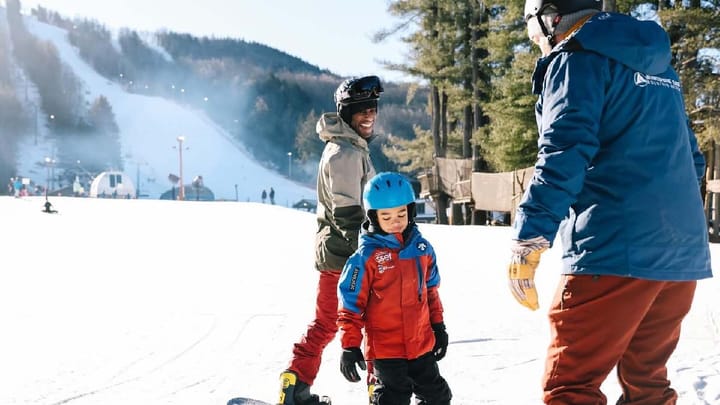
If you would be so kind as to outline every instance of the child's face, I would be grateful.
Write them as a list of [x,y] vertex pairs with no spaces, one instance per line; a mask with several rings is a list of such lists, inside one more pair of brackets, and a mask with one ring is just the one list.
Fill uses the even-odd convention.
[[387,233],[402,233],[408,225],[408,215],[407,206],[403,205],[398,207],[385,209],[378,209],[377,212],[378,222],[381,229]]

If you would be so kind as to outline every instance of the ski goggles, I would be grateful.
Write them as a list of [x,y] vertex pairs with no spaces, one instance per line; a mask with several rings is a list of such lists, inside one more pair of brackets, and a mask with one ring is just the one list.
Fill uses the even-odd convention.
[[348,99],[352,102],[356,102],[379,98],[380,93],[384,92],[380,79],[376,76],[367,76],[359,79],[349,87],[346,92],[347,97],[343,97],[343,99]]

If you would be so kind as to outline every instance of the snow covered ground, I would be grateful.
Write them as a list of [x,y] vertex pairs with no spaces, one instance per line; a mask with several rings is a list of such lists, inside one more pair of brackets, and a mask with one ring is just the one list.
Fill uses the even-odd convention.
[[[230,397],[247,396],[275,401],[279,386],[277,378],[289,359],[292,346],[312,318],[317,274],[313,267],[314,214],[258,203],[91,199],[56,197],[49,199],[61,213],[53,215],[41,213],[43,198],[0,197],[3,257],[0,288],[0,405],[58,404],[223,405]],[[447,357],[439,364],[453,391],[455,405],[499,404],[520,405],[540,404],[539,382],[548,338],[546,311],[558,277],[560,252],[557,246],[543,255],[537,279],[542,309],[532,313],[515,302],[506,286],[509,227],[421,225],[421,229],[435,247],[443,280],[441,289],[450,341]],[[693,308],[684,323],[681,342],[668,366],[674,388],[680,393],[680,405],[720,404],[720,277],[700,282]],[[346,382],[339,372],[340,346],[336,339],[328,346],[314,390],[332,397],[336,405],[366,405],[365,386]],[[612,404],[620,393],[613,375],[603,387]],[[717,274],[720,247],[712,244],[713,262]]]
[[[178,136],[183,136],[183,167],[184,183],[188,185],[195,176],[202,175],[206,186],[214,192],[217,199],[248,201],[260,201],[261,190],[274,187],[278,204],[289,206],[303,198],[314,198],[314,190],[289,180],[284,175],[266,170],[236,141],[222,128],[216,125],[204,112],[170,100],[127,92],[119,83],[107,80],[81,59],[77,50],[67,39],[65,30],[39,22],[33,17],[27,16],[24,20],[28,30],[39,39],[51,42],[58,50],[62,62],[70,67],[83,84],[87,101],[91,102],[102,94],[108,99],[114,111],[119,128],[122,148],[121,154],[125,160],[125,171],[135,181],[139,176],[141,192],[152,198],[159,198],[160,194],[170,189],[172,184],[166,179],[170,173],[179,174]],[[38,122],[38,141],[36,146],[34,131],[26,137],[21,148],[18,171],[21,176],[33,177],[34,181],[44,184],[46,173],[38,164],[53,153],[53,140],[46,127],[47,117],[53,112],[40,112]],[[182,97],[212,97],[212,94],[186,94]],[[34,96],[32,83],[22,84],[30,89],[30,98]],[[0,17],[4,18],[4,9],[0,8]],[[32,100],[31,104],[39,105],[38,100]]]

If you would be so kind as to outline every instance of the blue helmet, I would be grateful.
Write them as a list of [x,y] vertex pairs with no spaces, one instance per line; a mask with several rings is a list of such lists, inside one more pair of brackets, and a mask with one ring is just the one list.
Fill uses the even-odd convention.
[[364,205],[366,210],[373,210],[393,208],[414,203],[415,197],[414,191],[410,183],[403,175],[393,172],[384,172],[376,175],[366,184],[363,194]]

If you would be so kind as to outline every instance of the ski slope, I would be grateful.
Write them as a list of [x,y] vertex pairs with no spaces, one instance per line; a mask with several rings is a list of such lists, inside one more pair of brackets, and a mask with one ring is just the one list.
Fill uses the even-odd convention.
[[[25,23],[29,31],[39,39],[48,41],[56,47],[63,63],[70,67],[83,84],[86,101],[90,102],[100,95],[106,96],[112,106],[119,129],[122,156],[125,160],[124,169],[134,180],[139,178],[142,192],[152,198],[159,198],[160,194],[170,189],[172,185],[167,179],[169,174],[179,175],[178,136],[184,137],[182,154],[184,183],[189,185],[195,176],[201,175],[206,186],[214,192],[216,199],[248,201],[259,201],[262,190],[273,187],[277,195],[276,200],[278,204],[289,206],[303,198],[315,199],[314,189],[291,181],[285,176],[267,169],[254,160],[252,156],[222,128],[213,123],[204,112],[172,100],[127,92],[120,84],[102,77],[80,58],[78,50],[69,43],[64,29],[38,22],[34,17],[26,16]],[[38,146],[30,136],[23,143],[18,173],[23,176],[34,176],[36,181],[44,185],[46,173],[37,164],[52,152],[54,139],[43,125],[48,120],[41,118]],[[213,97],[206,94],[185,94],[184,97]],[[49,116],[52,112],[43,112]]]

